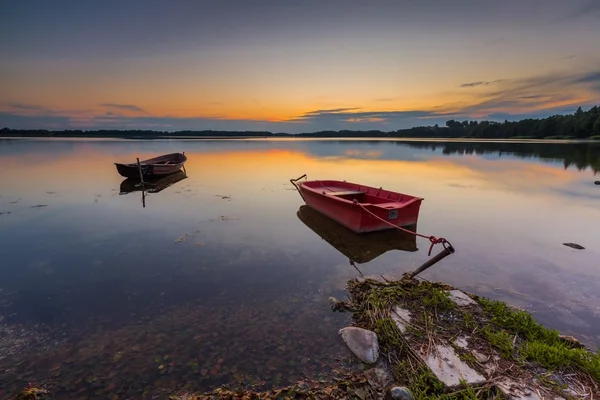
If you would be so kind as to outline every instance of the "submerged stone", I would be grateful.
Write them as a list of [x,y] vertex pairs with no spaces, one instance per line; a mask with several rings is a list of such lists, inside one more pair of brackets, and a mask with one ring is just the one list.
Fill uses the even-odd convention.
[[339,333],[346,344],[353,354],[362,361],[368,364],[372,364],[376,362],[379,356],[379,345],[377,336],[375,332],[357,327],[347,327],[339,330]]
[[365,374],[369,383],[372,387],[380,388],[384,388],[393,383],[394,379],[391,373],[388,368],[372,368],[365,372]]
[[336,311],[343,312],[348,310],[348,306],[347,305],[344,301],[336,299],[335,297],[331,296],[330,298],[329,296],[329,301],[331,309],[335,312]]
[[562,244],[568,247],[572,247],[570,248],[581,250],[585,249],[586,248],[578,244],[574,243],[564,243]]
[[436,350],[427,355],[419,353],[421,357],[434,375],[443,383],[448,387],[455,387],[461,384],[461,380],[467,381],[466,383],[474,385],[482,384],[486,382],[486,378],[462,361],[450,346],[436,345]]
[[389,389],[388,389],[386,393],[385,400],[413,400],[414,398],[410,391],[406,388],[404,387],[396,386]]
[[471,305],[476,304],[476,302],[466,294],[463,292],[459,290],[455,289],[448,292],[450,296],[450,299],[459,306],[467,306]]

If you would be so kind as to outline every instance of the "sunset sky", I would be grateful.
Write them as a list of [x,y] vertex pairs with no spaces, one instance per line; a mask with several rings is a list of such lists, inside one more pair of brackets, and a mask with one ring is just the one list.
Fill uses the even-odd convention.
[[130,1],[21,0],[0,2],[0,128],[86,129],[221,130],[264,130],[293,133],[329,129],[370,129],[393,130],[419,125],[444,124],[447,119],[517,119],[563,113],[600,104],[600,0],[371,0],[218,0]]

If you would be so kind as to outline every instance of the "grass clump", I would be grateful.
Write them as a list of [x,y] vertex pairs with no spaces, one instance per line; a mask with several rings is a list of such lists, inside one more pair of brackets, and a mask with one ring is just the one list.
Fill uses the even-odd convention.
[[455,309],[456,307],[455,303],[451,300],[448,292],[444,290],[441,290],[433,286],[422,298],[423,306],[431,308],[436,308],[443,311]]
[[600,382],[600,354],[594,354],[581,348],[571,348],[566,345],[561,343],[551,345],[547,343],[538,341],[524,343],[519,350],[520,355],[525,359],[535,360],[539,364],[544,367],[552,369],[569,366],[577,367],[586,372],[596,380]]
[[579,348],[573,343],[567,342],[561,339],[557,330],[549,329],[537,323],[530,314],[520,310],[513,310],[504,303],[479,297],[478,302],[488,314],[491,323],[501,329],[494,332],[489,326],[484,326],[483,333],[488,341],[505,355],[514,353],[510,335],[503,331],[507,330],[521,337],[522,341],[518,349],[518,355],[524,360],[533,360],[543,367],[553,369],[568,367],[574,367],[588,374],[600,383],[600,352],[596,354],[590,352],[583,348]]
[[511,309],[506,303],[501,302],[484,298],[479,298],[479,303],[485,311],[489,313],[491,317],[491,322],[502,328],[509,330],[520,335],[526,339],[531,341],[538,340],[551,344],[560,342],[559,331],[549,329],[544,327],[535,321],[532,316],[524,311]]
[[514,349],[513,344],[513,339],[505,330],[493,331],[489,326],[485,326],[482,331],[484,336],[491,346],[497,349],[504,357],[508,358],[512,357]]

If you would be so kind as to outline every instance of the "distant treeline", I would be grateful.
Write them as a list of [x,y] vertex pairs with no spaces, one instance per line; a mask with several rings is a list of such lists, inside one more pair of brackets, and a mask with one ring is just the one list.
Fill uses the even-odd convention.
[[271,137],[275,136],[306,137],[360,137],[383,138],[387,137],[408,138],[467,138],[500,139],[516,138],[527,139],[600,139],[600,108],[595,106],[584,112],[580,106],[573,114],[563,115],[555,115],[545,118],[536,119],[530,118],[512,122],[477,121],[471,120],[460,121],[448,120],[443,128],[437,125],[416,127],[388,132],[378,130],[360,131],[347,130],[333,131],[322,131],[293,135],[282,133],[275,133],[264,131],[214,131],[210,130],[196,131],[188,130],[172,132],[147,130],[24,130],[4,128],[0,130],[0,137],[92,137],[135,138],[184,137]]
[[402,129],[392,132],[373,131],[359,132],[345,130],[339,131],[325,131],[310,133],[305,133],[298,135],[305,137],[378,137],[433,138],[469,138],[502,139],[516,138],[527,139],[579,139],[594,138],[600,139],[600,110],[597,105],[587,111],[583,111],[580,106],[574,114],[564,115],[556,115],[545,118],[537,119],[530,118],[514,122],[475,121],[471,120],[460,121],[450,120],[446,122],[445,127],[433,126],[424,126]]
[[214,131],[210,130],[196,131],[189,130],[170,132],[166,131],[144,130],[45,130],[29,130],[4,128],[0,130],[0,137],[85,137],[128,138],[134,139],[145,138],[155,138],[181,136],[182,137],[270,137],[279,135],[270,132],[256,131]]
[[539,157],[542,161],[555,162],[562,162],[565,169],[573,167],[581,171],[589,167],[595,174],[600,172],[600,145],[585,143],[559,144],[561,143],[541,143],[529,142],[516,144],[514,143],[480,142],[447,142],[443,143],[429,142],[401,142],[403,146],[408,146],[413,148],[437,150],[442,148],[442,154],[447,155],[451,155],[455,154],[466,155],[472,154],[481,155],[513,156],[521,158],[526,158]]

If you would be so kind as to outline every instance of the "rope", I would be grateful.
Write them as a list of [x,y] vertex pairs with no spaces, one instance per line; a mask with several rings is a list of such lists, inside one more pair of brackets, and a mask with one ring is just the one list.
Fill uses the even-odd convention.
[[429,236],[425,235],[403,228],[383,219],[372,212],[356,200],[354,200],[353,203],[361,207],[365,211],[377,219],[397,229],[429,240],[431,244],[429,249],[428,256],[430,256],[433,248],[435,244],[442,244],[446,249],[446,244],[450,244],[448,240],[444,238],[437,238],[434,236]]

